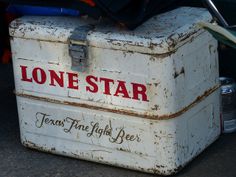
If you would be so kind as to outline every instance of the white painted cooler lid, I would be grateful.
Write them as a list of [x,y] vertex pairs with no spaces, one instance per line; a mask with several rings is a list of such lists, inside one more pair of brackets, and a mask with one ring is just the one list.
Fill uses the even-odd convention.
[[[182,7],[160,15],[155,16],[133,31],[122,29],[114,25],[101,23],[96,25],[95,29],[94,29],[87,34],[88,45],[103,48],[109,48],[119,50],[130,51],[142,53],[157,54],[161,54],[168,53],[175,50],[190,40],[193,34],[197,35],[202,32],[196,24],[201,21],[209,22],[213,19],[206,9],[200,8]],[[85,26],[83,25],[98,23],[90,20],[85,20],[80,18],[70,17],[49,17],[27,16],[13,22],[10,26],[10,35],[16,37],[59,42],[67,43],[69,37],[78,26]]]

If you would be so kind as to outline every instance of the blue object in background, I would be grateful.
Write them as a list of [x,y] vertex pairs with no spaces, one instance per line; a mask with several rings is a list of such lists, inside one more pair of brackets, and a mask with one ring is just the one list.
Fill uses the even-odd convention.
[[22,15],[49,15],[58,16],[62,15],[75,16],[79,16],[79,11],[77,10],[64,8],[50,7],[33,6],[27,5],[21,5],[11,4],[13,5],[9,5],[8,9],[7,7],[7,12]]

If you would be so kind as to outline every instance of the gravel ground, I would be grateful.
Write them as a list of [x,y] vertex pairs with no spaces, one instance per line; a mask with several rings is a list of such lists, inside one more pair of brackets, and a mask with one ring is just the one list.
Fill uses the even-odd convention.
[[[12,64],[0,65],[0,107],[1,113],[0,120],[1,124],[0,131],[0,177],[96,177],[111,177],[109,176],[118,177],[150,177],[155,175],[147,174],[124,169],[89,162],[65,157],[53,155],[32,150],[26,148],[21,145],[20,141],[18,119],[15,96],[13,93],[14,88],[14,84],[12,70]],[[223,135],[214,143],[188,165],[181,172],[174,176],[181,177],[236,177],[236,133],[232,134]]]

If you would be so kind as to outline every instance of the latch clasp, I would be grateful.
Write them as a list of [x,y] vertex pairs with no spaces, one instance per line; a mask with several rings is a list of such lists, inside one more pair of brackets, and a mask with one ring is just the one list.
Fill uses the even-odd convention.
[[75,71],[84,72],[88,66],[88,53],[87,36],[88,32],[94,27],[87,25],[89,26],[81,26],[75,29],[71,36],[69,38],[70,43],[69,46],[69,54],[72,60],[72,65],[71,69]]

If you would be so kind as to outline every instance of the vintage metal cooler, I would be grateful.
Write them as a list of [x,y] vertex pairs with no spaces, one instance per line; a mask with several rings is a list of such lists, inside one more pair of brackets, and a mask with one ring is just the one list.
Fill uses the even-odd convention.
[[68,17],[23,17],[14,21],[10,26],[11,44],[12,48],[16,90],[22,143],[28,147],[52,153],[128,168],[158,174],[169,175],[177,172],[215,140],[220,135],[220,119],[217,42],[210,34],[198,27],[197,22],[202,21],[212,21],[211,17],[207,11],[203,9],[183,7],[152,18],[134,31],[128,31],[104,22],[94,22],[90,20]]

